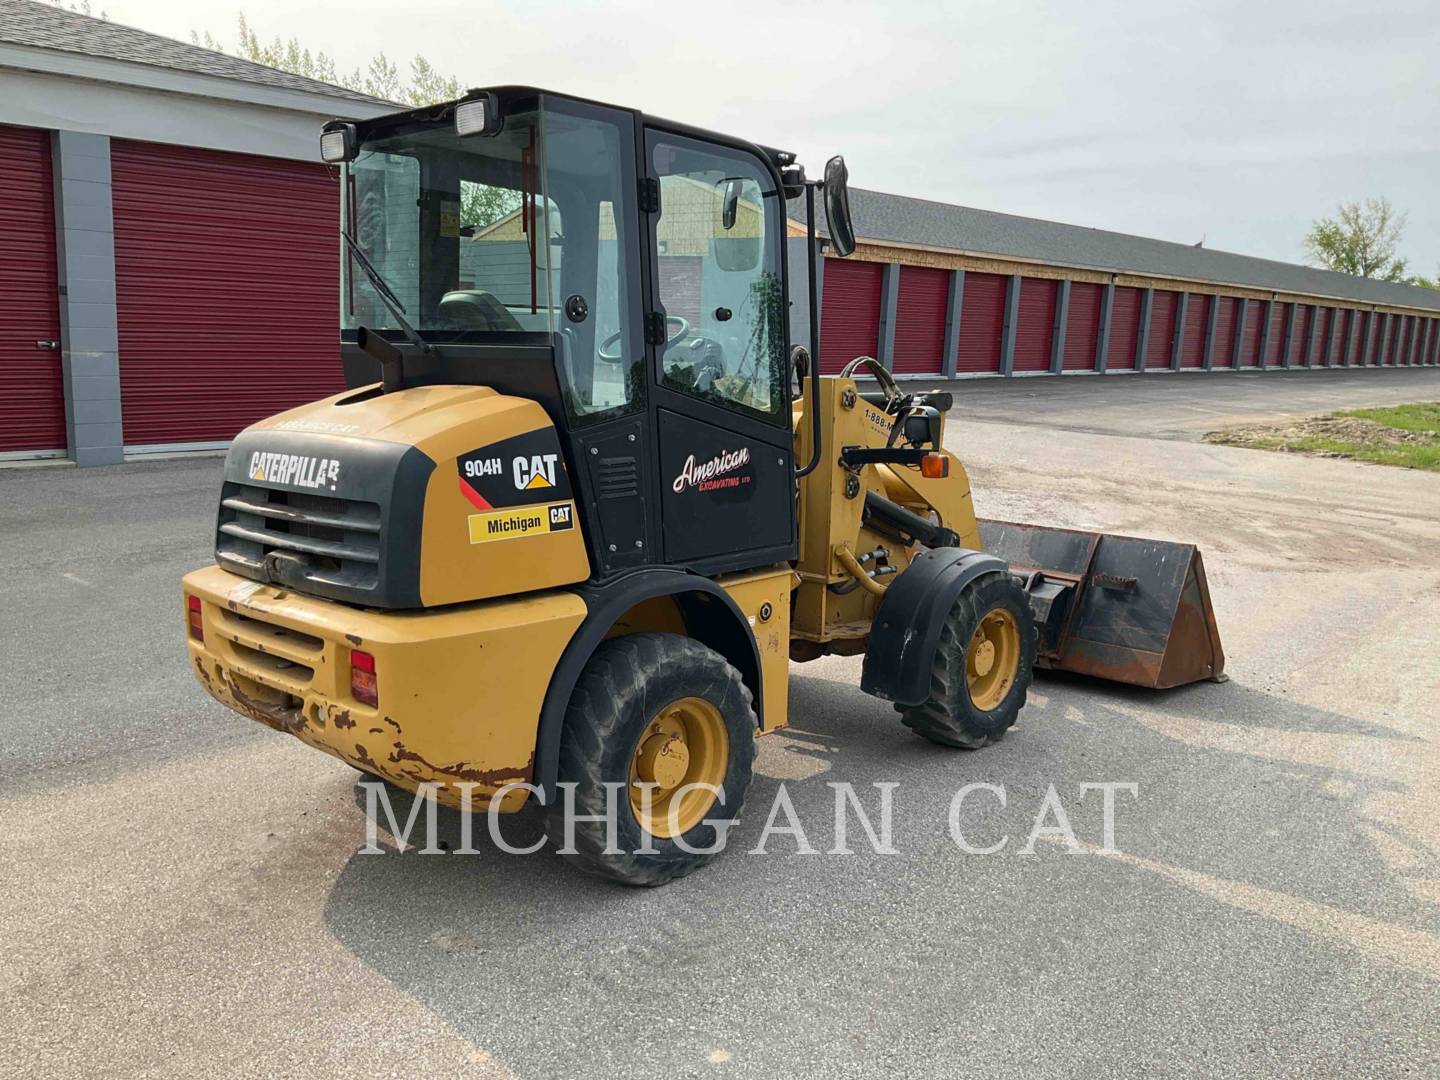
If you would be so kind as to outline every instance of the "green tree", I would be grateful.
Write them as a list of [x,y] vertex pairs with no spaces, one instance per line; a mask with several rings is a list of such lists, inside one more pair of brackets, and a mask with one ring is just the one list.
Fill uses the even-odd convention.
[[1341,203],[1334,218],[1323,218],[1316,221],[1303,241],[1307,255],[1313,265],[1348,274],[1394,282],[1407,281],[1407,261],[1397,256],[1396,251],[1404,231],[1406,215],[1395,210],[1384,197],[1360,202]]
[[[456,78],[442,74],[422,55],[413,56],[409,64],[409,78],[402,77],[397,65],[382,52],[375,55],[364,68],[343,71],[325,51],[307,49],[295,37],[262,41],[241,11],[238,17],[238,41],[232,53],[249,61],[415,108],[460,97],[464,90]],[[480,228],[491,224],[519,208],[519,193],[483,184],[462,183],[461,214],[463,222]],[[224,43],[208,32],[190,32],[193,44],[219,52],[231,52]]]

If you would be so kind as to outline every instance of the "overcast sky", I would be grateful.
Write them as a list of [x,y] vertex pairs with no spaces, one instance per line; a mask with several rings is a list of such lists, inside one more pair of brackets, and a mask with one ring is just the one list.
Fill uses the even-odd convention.
[[239,5],[149,0],[92,0],[114,20],[188,40],[192,28],[232,42],[241,9],[262,38],[293,36],[334,56],[343,69],[362,66],[377,49],[402,63],[418,52],[466,85],[531,84],[604,100],[795,150],[814,172],[835,151],[847,156],[852,185],[1166,239],[1297,262],[1309,223],[1344,200],[1384,195],[1410,215],[1402,252],[1426,276],[1440,271],[1440,5],[1434,0],[1166,3],[898,0],[891,4],[652,0],[570,4],[538,0],[352,0],[335,6],[294,0],[247,0]]

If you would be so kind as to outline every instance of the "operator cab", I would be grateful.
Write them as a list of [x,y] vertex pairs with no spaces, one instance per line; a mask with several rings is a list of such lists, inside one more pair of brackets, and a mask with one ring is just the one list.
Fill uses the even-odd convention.
[[791,418],[785,202],[804,191],[803,173],[788,154],[613,107],[526,87],[472,91],[460,100],[357,123],[332,123],[321,138],[324,157],[342,167],[344,250],[341,297],[342,356],[349,386],[371,384],[384,371],[386,391],[435,384],[476,384],[541,403],[555,425],[577,496],[595,573],[600,577],[631,567],[664,563],[710,574],[796,558],[795,449]]

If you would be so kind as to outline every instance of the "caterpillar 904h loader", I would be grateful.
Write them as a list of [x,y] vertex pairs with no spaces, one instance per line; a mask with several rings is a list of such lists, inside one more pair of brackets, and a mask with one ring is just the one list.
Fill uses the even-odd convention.
[[[214,564],[183,579],[190,660],[203,687],[227,706],[410,791],[433,783],[446,804],[511,811],[536,798],[554,815],[603,816],[613,799],[617,845],[596,820],[575,821],[575,857],[584,868],[627,882],[657,884],[692,870],[743,803],[758,735],[786,726],[789,662],[863,653],[862,689],[894,703],[903,722],[938,745],[976,749],[998,740],[1017,719],[1036,663],[1159,687],[1220,675],[1224,663],[1198,553],[1190,546],[975,520],[965,468],[942,444],[949,393],[904,391],[876,361],[860,357],[836,378],[817,375],[815,197],[823,197],[833,252],[854,250],[842,160],[811,181],[790,154],[609,106],[527,88],[500,88],[358,124],[327,124],[320,144],[342,175],[341,347],[350,391],[258,422],[235,438],[224,469]],[[808,202],[809,348],[790,349],[786,199]],[[871,401],[856,388],[861,370],[881,388]]]

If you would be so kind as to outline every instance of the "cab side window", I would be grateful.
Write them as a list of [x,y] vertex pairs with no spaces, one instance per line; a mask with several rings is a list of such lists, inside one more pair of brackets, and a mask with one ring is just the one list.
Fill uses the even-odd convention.
[[666,316],[661,378],[667,387],[725,407],[779,422],[789,420],[785,363],[786,315],[780,260],[784,231],[783,200],[767,169],[750,155],[678,137],[664,136],[651,142],[651,165],[660,186],[660,210],[655,229],[658,301]]

